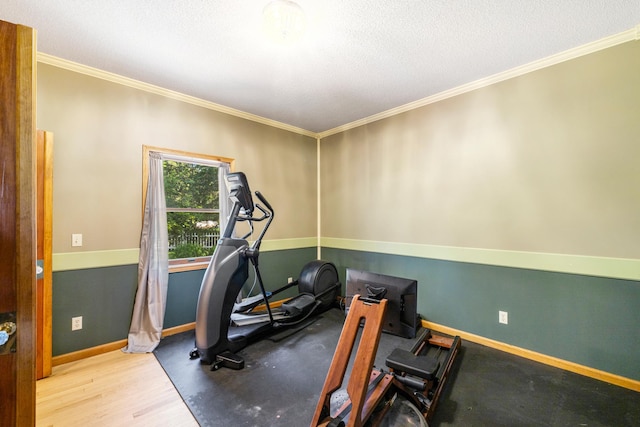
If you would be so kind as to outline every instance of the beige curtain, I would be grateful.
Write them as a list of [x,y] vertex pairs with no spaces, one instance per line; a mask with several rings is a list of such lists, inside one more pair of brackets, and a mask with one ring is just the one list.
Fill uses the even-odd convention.
[[149,160],[149,176],[146,197],[143,226],[141,236],[140,252],[138,272],[138,284],[128,338],[128,344],[122,351],[130,353],[141,353],[153,351],[160,342],[165,312],[168,283],[168,240],[162,157],[159,153],[151,152]]

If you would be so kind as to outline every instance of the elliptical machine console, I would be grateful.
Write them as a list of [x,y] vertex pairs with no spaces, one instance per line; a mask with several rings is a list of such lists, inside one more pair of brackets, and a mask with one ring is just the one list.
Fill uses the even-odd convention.
[[[190,353],[191,358],[200,358],[201,362],[211,364],[212,371],[225,366],[234,369],[243,369],[244,360],[235,353],[254,341],[276,330],[299,324],[311,316],[323,312],[335,302],[341,288],[336,268],[332,263],[319,260],[312,261],[304,266],[299,279],[270,292],[266,291],[260,272],[258,263],[261,242],[274,217],[274,210],[264,196],[256,190],[255,195],[263,205],[254,203],[245,173],[235,172],[227,175],[225,179],[232,205],[230,217],[203,277],[196,311],[195,347]],[[244,299],[240,298],[243,287],[249,276],[249,262],[254,266],[256,280],[260,289],[260,294]],[[297,285],[299,295],[284,302],[276,310],[269,301],[272,296]],[[250,246],[246,239],[253,233],[253,223],[266,221],[259,235]],[[239,222],[248,222],[250,232],[241,237],[235,237],[234,233]],[[261,216],[253,216],[256,209],[260,211]]]

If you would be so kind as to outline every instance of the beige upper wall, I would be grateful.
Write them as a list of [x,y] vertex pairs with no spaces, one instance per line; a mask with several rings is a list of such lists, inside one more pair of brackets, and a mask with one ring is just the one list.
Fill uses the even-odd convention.
[[639,259],[640,253],[640,166],[640,41],[626,43],[325,138],[321,141],[321,237],[397,242],[461,247]]
[[[54,133],[54,169],[53,252],[57,253],[127,249],[139,247],[142,199],[142,146],[146,145],[235,158],[235,169],[247,173],[252,190],[259,190],[266,196],[276,211],[276,218],[268,234],[267,239],[286,239],[315,237],[317,233],[317,197],[316,140],[312,138],[104,80],[39,62],[37,73],[37,127]],[[71,233],[83,233],[83,248],[71,248]]]
[[[640,42],[630,42],[325,138],[322,142],[322,237],[640,259],[640,215],[640,173],[636,166],[640,151]],[[253,190],[261,190],[277,209],[277,217],[267,239],[307,238],[316,236],[316,148],[315,139],[39,62],[38,67],[38,128],[54,132],[54,253],[139,248],[141,194],[142,144],[236,158],[236,169],[247,172]],[[71,248],[71,233],[83,233],[84,247]]]

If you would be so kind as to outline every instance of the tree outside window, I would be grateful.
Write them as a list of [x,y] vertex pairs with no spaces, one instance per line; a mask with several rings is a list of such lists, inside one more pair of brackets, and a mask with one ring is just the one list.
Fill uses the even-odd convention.
[[163,166],[167,216],[169,248],[169,259],[195,258],[208,256],[212,255],[220,235],[219,218],[220,211],[219,198],[219,175],[217,167],[184,161],[170,160],[163,160]]

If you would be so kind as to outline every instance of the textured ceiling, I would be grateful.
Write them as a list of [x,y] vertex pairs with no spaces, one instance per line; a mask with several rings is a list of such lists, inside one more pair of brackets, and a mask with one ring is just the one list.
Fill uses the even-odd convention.
[[297,0],[307,15],[308,27],[303,40],[292,46],[277,45],[263,37],[261,29],[262,10],[270,0],[1,0],[0,19],[33,27],[38,30],[38,51],[43,53],[175,91],[312,132],[326,131],[561,52],[632,29],[640,24],[640,0]]

